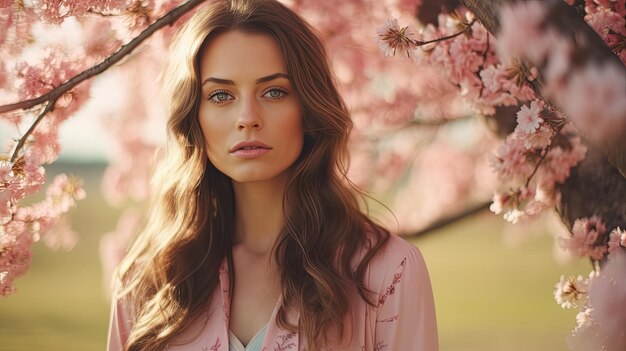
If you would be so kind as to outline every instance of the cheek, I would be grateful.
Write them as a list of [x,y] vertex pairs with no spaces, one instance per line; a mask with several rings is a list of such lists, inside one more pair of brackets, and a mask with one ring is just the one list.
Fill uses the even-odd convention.
[[220,125],[218,121],[210,115],[201,112],[198,118],[203,137],[206,150],[210,152],[212,147],[214,148],[218,143],[219,145],[221,138],[226,134],[222,131],[224,127]]

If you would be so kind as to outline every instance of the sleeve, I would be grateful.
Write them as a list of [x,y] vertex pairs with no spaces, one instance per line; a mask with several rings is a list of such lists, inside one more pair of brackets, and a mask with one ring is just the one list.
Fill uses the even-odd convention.
[[426,265],[420,251],[413,245],[407,255],[402,260],[392,276],[388,278],[379,295],[375,334],[374,350],[390,350],[436,351],[439,349],[434,301],[432,289]]
[[111,307],[109,327],[108,331],[107,348],[108,351],[122,351],[127,341],[131,328],[130,311],[125,299],[118,296],[121,284],[117,278],[113,290],[111,301]]

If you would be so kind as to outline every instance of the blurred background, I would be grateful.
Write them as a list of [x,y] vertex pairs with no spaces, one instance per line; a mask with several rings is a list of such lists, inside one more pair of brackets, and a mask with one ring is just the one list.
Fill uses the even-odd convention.
[[[511,225],[489,212],[484,212],[411,241],[421,249],[428,265],[435,294],[441,350],[459,351],[520,350],[567,350],[565,340],[575,324],[575,310],[562,310],[552,298],[552,288],[562,274],[588,274],[591,266],[582,260],[557,265],[553,253],[553,239],[543,224],[532,227]],[[103,234],[114,230],[121,210],[109,206],[102,197],[100,181],[106,165],[103,157],[98,156],[99,144],[104,146],[103,137],[92,132],[98,130],[74,119],[64,126],[64,134],[92,138],[93,151],[87,153],[85,148],[68,146],[59,161],[47,167],[48,180],[61,171],[84,178],[87,195],[71,213],[72,226],[79,235],[79,241],[72,251],[53,251],[40,242],[34,245],[32,266],[28,273],[16,281],[18,292],[0,301],[0,349],[7,351],[36,350],[101,350],[105,348],[109,309],[109,301],[103,278],[98,249],[100,239]]]

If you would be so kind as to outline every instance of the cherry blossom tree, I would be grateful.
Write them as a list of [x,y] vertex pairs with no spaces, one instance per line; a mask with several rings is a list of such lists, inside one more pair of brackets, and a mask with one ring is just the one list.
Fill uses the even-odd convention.
[[[596,349],[619,350],[626,344],[626,314],[622,308],[624,301],[624,266],[619,257],[624,253],[622,228],[626,219],[626,177],[624,136],[626,132],[626,53],[624,49],[626,29],[626,5],[624,1],[534,1],[512,2],[467,0],[460,2],[472,11],[467,20],[476,15],[489,32],[497,36],[497,59],[490,63],[485,49],[481,60],[471,55],[472,43],[461,50],[456,50],[452,42],[444,60],[425,49],[422,62],[442,61],[453,82],[457,82],[461,89],[469,88],[469,98],[482,103],[493,92],[505,92],[514,77],[518,88],[532,87],[528,95],[512,94],[514,99],[502,94],[494,94],[501,98],[487,101],[487,106],[474,104],[482,113],[495,116],[500,124],[506,121],[493,107],[520,104],[531,99],[530,106],[524,105],[517,113],[517,126],[506,137],[497,151],[494,166],[503,189],[496,192],[490,210],[512,222],[527,217],[536,217],[543,209],[555,207],[563,220],[571,228],[571,237],[558,239],[559,244],[576,255],[591,259],[594,270],[588,279],[576,278],[563,279],[556,285],[555,298],[564,307],[583,306],[569,344],[572,349]],[[383,53],[388,54],[391,47],[410,52],[420,46],[438,30],[445,31],[445,24],[440,15],[436,24],[420,30],[421,37],[413,37],[409,29],[391,21],[386,23],[381,37]],[[444,5],[450,9],[460,4],[448,0]],[[466,68],[465,75],[459,75],[459,66]],[[498,75],[497,68],[505,71]]]
[[[389,204],[399,220],[395,232],[416,236],[486,208],[510,222],[533,220],[545,212],[556,209],[571,235],[557,239],[557,245],[593,262],[590,277],[562,277],[555,287],[555,298],[563,308],[581,308],[569,345],[573,349],[617,349],[626,343],[625,333],[626,273],[626,200],[626,0],[542,1],[466,0],[412,0],[354,1],[284,0],[317,28],[327,45],[342,93],[351,107],[355,125],[351,141],[351,179]],[[40,240],[52,247],[70,248],[76,240],[65,215],[85,194],[78,179],[61,174],[47,187],[45,201],[22,207],[21,200],[40,191],[46,181],[44,165],[55,161],[61,151],[57,132],[64,121],[98,101],[90,99],[114,84],[121,93],[117,104],[100,104],[97,115],[110,132],[114,151],[103,179],[103,192],[111,204],[125,206],[129,199],[146,199],[151,160],[159,141],[136,131],[164,123],[159,105],[151,103],[156,93],[155,81],[174,29],[202,1],[134,0],[0,0],[0,123],[15,131],[15,137],[0,148],[0,296],[14,293],[14,280],[28,271],[33,243]],[[142,219],[132,207],[121,218],[116,231],[103,236],[101,250],[106,271],[111,271]]]

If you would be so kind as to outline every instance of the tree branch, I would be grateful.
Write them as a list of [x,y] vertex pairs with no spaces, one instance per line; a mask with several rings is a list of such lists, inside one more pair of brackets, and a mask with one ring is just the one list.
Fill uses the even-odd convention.
[[88,69],[73,77],[44,95],[31,99],[11,104],[0,106],[0,113],[4,113],[20,109],[25,110],[49,101],[49,103],[26,133],[21,139],[19,144],[15,149],[11,158],[13,160],[24,145],[24,141],[35,128],[47,112],[53,111],[55,102],[64,94],[85,80],[102,73],[128,55],[135,49],[145,40],[157,31],[167,25],[171,25],[178,19],[196,6],[203,2],[202,0],[191,0],[174,9],[153,23],[128,43],[124,45],[117,51],[105,59],[99,64]]
[[43,118],[48,112],[52,111],[53,107],[56,102],[56,97],[48,103],[32,124],[27,131],[19,140],[12,153],[10,160],[11,163],[14,163],[18,156],[19,150],[23,147],[27,140],[29,135],[34,131],[36,127]]
[[459,0],[462,4],[474,13],[474,14],[488,31],[495,36],[499,29],[498,13],[502,2],[506,1],[508,0]]
[[434,39],[432,40],[425,41],[413,40],[411,41],[417,46],[422,46],[433,43],[447,40],[452,39],[466,32],[471,29],[471,28],[476,21],[476,19],[474,19],[469,23],[462,23],[466,26],[463,29],[451,35]]
[[442,218],[434,222],[425,228],[412,233],[406,233],[408,234],[401,233],[400,236],[408,239],[412,238],[421,237],[444,227],[471,216],[481,212],[489,208],[491,201],[486,201],[473,206],[468,208],[458,213],[448,217]]

